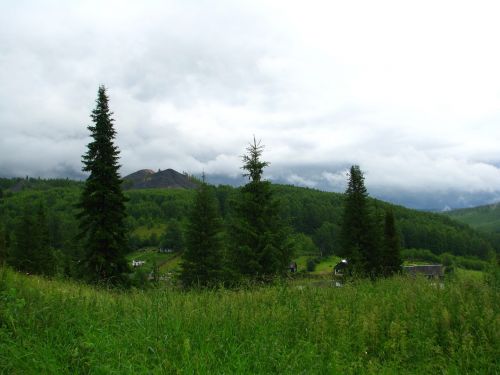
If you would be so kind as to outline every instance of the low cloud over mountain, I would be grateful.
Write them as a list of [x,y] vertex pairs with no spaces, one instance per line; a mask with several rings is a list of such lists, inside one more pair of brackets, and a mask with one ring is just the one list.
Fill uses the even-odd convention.
[[500,109],[500,53],[496,46],[500,28],[497,21],[498,5],[479,1],[473,8],[452,1],[406,4],[388,1],[336,3],[316,1],[300,4],[283,1],[175,1],[139,3],[131,1],[39,2],[30,0],[4,3],[0,17],[0,82],[0,176],[81,177],[81,157],[89,140],[87,127],[99,84],[107,85],[116,123],[123,176],[145,167],[168,168],[200,175],[203,170],[213,179],[241,181],[240,157],[254,134],[266,145],[264,158],[272,163],[267,176],[276,181],[336,191],[345,189],[345,169],[357,163],[366,173],[366,183],[372,195],[414,207],[426,208],[459,207],[496,200],[500,195]]

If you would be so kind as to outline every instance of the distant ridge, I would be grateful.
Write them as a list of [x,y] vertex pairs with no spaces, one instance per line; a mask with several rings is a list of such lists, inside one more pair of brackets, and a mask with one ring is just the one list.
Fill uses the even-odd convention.
[[154,172],[153,170],[148,169],[144,169],[135,172],[123,178],[124,182],[123,187],[126,189],[146,189],[150,188],[179,189],[195,189],[198,185],[185,174],[182,174],[172,169],[167,169],[163,171]]
[[483,232],[500,233],[500,202],[498,202],[493,204],[475,207],[472,208],[458,209],[445,212],[443,214],[463,223],[467,224],[476,229]]

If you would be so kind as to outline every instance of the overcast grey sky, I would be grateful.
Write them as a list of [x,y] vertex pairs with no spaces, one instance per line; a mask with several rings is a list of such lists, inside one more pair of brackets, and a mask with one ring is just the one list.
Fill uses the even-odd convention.
[[107,85],[117,127],[123,176],[141,168],[172,168],[183,171],[233,177],[240,175],[240,155],[254,134],[266,144],[265,159],[272,163],[267,176],[280,181],[342,192],[345,185],[345,168],[356,162],[366,173],[366,184],[373,195],[411,205],[406,197],[445,197],[438,203],[414,203],[415,206],[449,205],[458,206],[500,199],[500,21],[500,4],[496,1],[225,1],[21,1],[0,1],[0,176],[78,176],[81,168],[80,159],[89,140],[87,127],[99,84]]

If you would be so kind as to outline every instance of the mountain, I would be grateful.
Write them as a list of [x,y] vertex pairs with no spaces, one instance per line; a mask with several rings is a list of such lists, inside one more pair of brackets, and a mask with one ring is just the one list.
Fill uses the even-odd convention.
[[144,169],[135,172],[123,178],[124,182],[124,189],[148,189],[152,188],[161,189],[194,189],[198,186],[196,182],[186,174],[182,174],[172,169],[161,170],[155,173],[153,170],[148,169]]
[[494,204],[470,208],[447,211],[443,213],[455,220],[469,225],[475,229],[483,232],[496,233],[500,233],[500,204]]

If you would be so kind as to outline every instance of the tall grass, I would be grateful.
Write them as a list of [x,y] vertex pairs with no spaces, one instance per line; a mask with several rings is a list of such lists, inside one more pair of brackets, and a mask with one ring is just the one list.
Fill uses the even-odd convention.
[[94,289],[72,282],[52,281],[20,275],[3,268],[0,272],[0,372],[8,374],[48,374],[71,373],[96,374],[216,373],[235,374],[263,373],[308,374],[386,374],[419,373],[492,374],[500,372],[500,311],[498,290],[479,280],[455,280],[442,287],[424,280],[398,278],[374,282],[360,282],[340,288],[285,284],[251,289],[185,292],[163,289],[125,293]]

